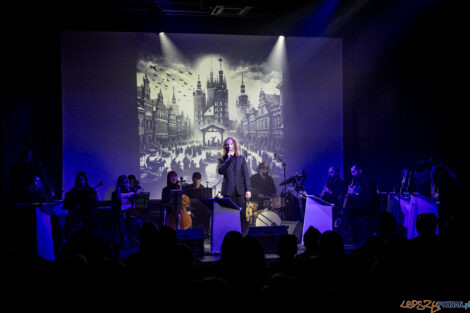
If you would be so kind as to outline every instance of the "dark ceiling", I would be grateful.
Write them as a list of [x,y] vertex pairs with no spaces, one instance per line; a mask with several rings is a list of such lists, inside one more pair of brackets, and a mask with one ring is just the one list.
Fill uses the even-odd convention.
[[[401,9],[404,12],[420,7],[435,7],[438,16],[431,22],[440,25],[453,19],[448,10],[450,1],[440,0],[291,0],[284,1],[268,0],[103,0],[62,1],[57,3],[53,1],[45,2],[27,0],[15,2],[8,2],[2,6],[3,15],[8,19],[2,19],[3,29],[27,31],[44,29],[106,31],[124,31],[210,33],[252,34],[265,35],[322,36],[343,37],[355,26],[366,24],[376,16],[390,11],[390,7]],[[313,15],[324,5],[334,5],[333,15],[328,17],[328,29],[314,30],[302,26],[303,22],[311,20]]]
[[[22,29],[55,28],[70,30],[137,31],[200,32],[254,34],[278,34],[283,33],[287,35],[292,31],[292,25],[309,17],[314,10],[328,1],[322,0],[290,0],[286,1],[266,0],[108,0],[99,1],[93,0],[51,2],[25,1],[5,4],[3,11],[9,18],[8,22],[2,21],[8,28]],[[340,20],[345,21],[344,16],[349,21],[372,3],[380,4],[387,0],[328,0],[335,3],[335,14],[330,24]]]

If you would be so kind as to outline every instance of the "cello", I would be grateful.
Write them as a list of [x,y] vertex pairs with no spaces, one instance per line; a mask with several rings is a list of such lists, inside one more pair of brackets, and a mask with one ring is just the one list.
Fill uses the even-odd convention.
[[192,225],[192,219],[190,214],[188,210],[190,207],[190,198],[186,195],[182,194],[182,202],[179,206],[177,205],[171,208],[172,213],[168,216],[167,221],[167,225],[176,230],[182,230],[190,228]]

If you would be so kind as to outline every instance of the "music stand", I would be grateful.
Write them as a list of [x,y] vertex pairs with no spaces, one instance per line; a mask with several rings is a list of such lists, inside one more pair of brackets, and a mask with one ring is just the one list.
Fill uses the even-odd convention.
[[329,203],[314,195],[306,195],[306,204],[304,217],[303,221],[303,225],[302,242],[303,244],[303,236],[310,226],[312,226],[319,230],[322,233],[329,230],[333,230],[332,209],[334,205]]
[[150,192],[141,192],[143,193],[138,193],[134,195],[133,206],[134,204],[134,209],[141,210],[147,210],[149,202],[149,198]]
[[225,235],[230,231],[234,231],[241,232],[241,225],[240,214],[241,208],[229,198],[210,198],[208,199],[201,199],[200,201],[205,204],[212,213],[211,226],[211,253],[221,253],[221,248]]
[[143,193],[138,193],[134,195],[132,200],[133,204],[134,217],[138,218],[138,222],[141,226],[142,222],[142,214],[146,214],[147,212],[149,202],[149,198],[150,192],[141,192]]
[[181,189],[173,189],[169,190],[169,203],[168,203],[170,207],[178,207],[182,204],[182,200],[183,190]]

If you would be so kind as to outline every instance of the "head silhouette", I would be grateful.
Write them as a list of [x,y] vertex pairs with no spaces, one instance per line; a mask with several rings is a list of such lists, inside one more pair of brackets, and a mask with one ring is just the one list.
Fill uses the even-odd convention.
[[396,219],[394,215],[388,212],[383,212],[379,217],[378,221],[379,227],[381,234],[386,236],[392,233],[396,230]]
[[318,250],[319,246],[319,241],[321,234],[321,232],[317,229],[312,226],[310,226],[304,235],[304,245],[307,250]]
[[343,255],[344,251],[344,246],[343,241],[341,235],[333,231],[325,231],[320,238],[320,255],[328,257],[337,257]]
[[433,213],[423,213],[419,215],[418,216],[416,222],[416,227],[419,234],[419,235],[423,236],[427,236],[435,234],[437,227],[438,221],[437,216]]
[[279,239],[278,248],[278,253],[281,259],[293,259],[297,253],[298,248],[297,243],[297,239],[294,235],[288,234],[284,234],[286,235],[282,235]]

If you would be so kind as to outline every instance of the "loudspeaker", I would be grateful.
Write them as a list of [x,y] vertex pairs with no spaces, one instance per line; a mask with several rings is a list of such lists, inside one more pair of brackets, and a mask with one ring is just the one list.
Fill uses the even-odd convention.
[[263,227],[250,227],[247,236],[255,237],[260,243],[263,248],[264,254],[273,253],[277,253],[278,249],[279,238],[283,235],[288,234],[288,226],[267,226]]
[[195,257],[204,257],[204,237],[202,229],[196,228],[194,229],[176,230],[178,242],[183,244],[190,248],[192,252]]
[[302,233],[303,227],[303,223],[302,223],[298,221],[282,221],[281,224],[281,226],[287,226],[288,235],[289,234],[296,236],[298,244],[299,243],[301,243],[303,234]]

